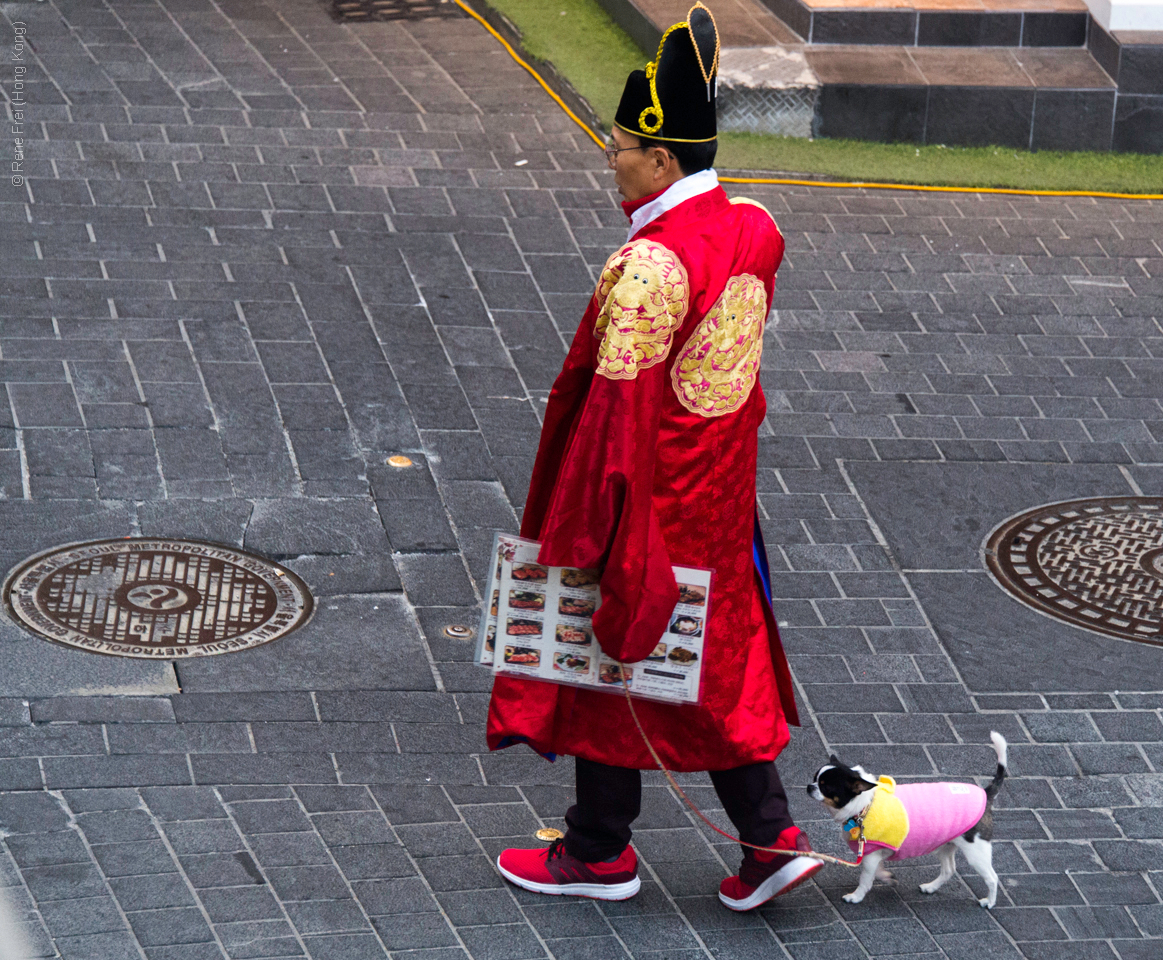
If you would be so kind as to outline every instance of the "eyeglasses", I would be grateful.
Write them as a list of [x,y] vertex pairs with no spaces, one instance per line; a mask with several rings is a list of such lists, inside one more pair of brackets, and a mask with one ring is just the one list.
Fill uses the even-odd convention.
[[604,153],[608,163],[611,168],[615,168],[617,155],[622,151],[648,149],[650,145],[641,145],[630,147],[619,148],[611,144],[607,144],[604,149]]

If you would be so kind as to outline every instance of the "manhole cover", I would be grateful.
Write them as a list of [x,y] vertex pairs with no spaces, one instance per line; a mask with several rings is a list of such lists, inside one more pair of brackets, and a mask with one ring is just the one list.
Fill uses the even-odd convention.
[[415,20],[464,17],[464,13],[453,0],[330,0],[329,4],[332,18],[340,22],[353,22]]
[[994,531],[985,545],[988,567],[1003,587],[1023,602],[1059,620],[1110,636],[1163,646],[1163,498],[1125,497],[1078,500],[1044,506],[1010,519]]
[[129,657],[164,659],[214,655],[251,648],[282,637],[308,621],[314,602],[304,582],[290,571],[264,559],[227,546],[187,540],[125,538],[70,544],[31,557],[10,574],[4,588],[8,609],[18,622],[46,639],[98,653]]

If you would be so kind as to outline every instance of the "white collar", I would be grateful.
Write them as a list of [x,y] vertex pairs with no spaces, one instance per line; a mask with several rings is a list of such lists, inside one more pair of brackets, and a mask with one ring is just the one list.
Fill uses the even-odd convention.
[[632,214],[627,240],[631,239],[648,224],[673,208],[689,199],[712,190],[720,185],[716,172],[712,167],[676,181],[659,196],[639,208]]

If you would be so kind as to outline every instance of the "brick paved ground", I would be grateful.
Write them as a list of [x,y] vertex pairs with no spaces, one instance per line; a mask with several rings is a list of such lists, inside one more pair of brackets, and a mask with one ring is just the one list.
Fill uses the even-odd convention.
[[[0,6],[9,21],[26,20],[34,49],[26,187],[0,189],[0,373],[8,393],[0,433],[0,553],[6,567],[36,549],[87,536],[186,535],[240,544],[291,563],[321,597],[313,624],[269,648],[170,668],[65,651],[0,625],[0,875],[41,955],[83,960],[458,958],[772,957],[1116,958],[1158,957],[1163,929],[1163,685],[1160,652],[1059,626],[1010,601],[981,573],[980,542],[1000,519],[1041,503],[1090,494],[1162,493],[1163,205],[757,188],[789,239],[762,374],[770,411],[762,440],[761,496],[781,618],[808,720],[781,763],[798,814],[820,846],[838,851],[838,838],[801,789],[831,748],[891,775],[980,777],[990,771],[989,728],[1010,738],[1013,773],[998,814],[999,907],[984,913],[960,880],[928,899],[915,890],[936,866],[908,866],[856,907],[840,901],[853,878],[831,867],[812,885],[749,916],[725,912],[713,893],[738,854],[699,828],[655,778],[636,840],[645,865],[643,893],[624,905],[546,899],[509,889],[489,865],[498,848],[560,818],[572,770],[519,751],[482,756],[487,681],[440,628],[474,620],[484,551],[495,529],[514,529],[539,428],[538,414],[600,264],[625,233],[601,156],[473,22],[336,27],[315,0],[57,0]],[[694,797],[715,809],[706,779],[688,776]],[[383,466],[398,451],[417,461],[410,471]]]

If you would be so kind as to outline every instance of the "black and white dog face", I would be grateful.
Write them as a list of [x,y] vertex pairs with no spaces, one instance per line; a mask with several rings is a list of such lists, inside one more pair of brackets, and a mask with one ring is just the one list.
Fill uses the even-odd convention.
[[869,806],[873,797],[872,790],[877,786],[878,780],[858,765],[851,767],[844,764],[833,754],[829,757],[830,762],[819,769],[807,789],[808,795],[825,806],[836,820],[842,821],[861,813]]

